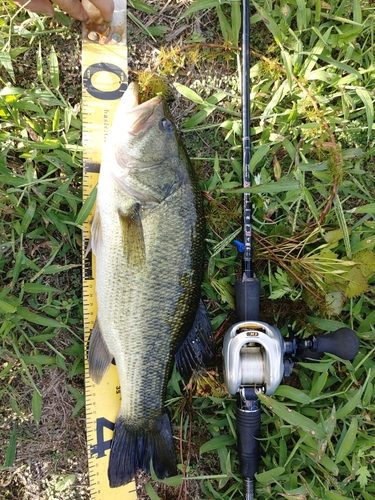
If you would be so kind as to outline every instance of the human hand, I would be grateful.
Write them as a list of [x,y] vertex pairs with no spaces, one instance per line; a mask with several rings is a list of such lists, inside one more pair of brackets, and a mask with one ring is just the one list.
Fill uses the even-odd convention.
[[[14,0],[17,5],[33,12],[53,17],[54,13],[54,8],[49,0]],[[79,0],[54,0],[55,3],[65,12],[74,18],[83,21],[87,21],[89,16]],[[114,8],[114,4],[113,0],[90,0],[93,5],[99,10],[104,21],[108,22],[111,20]]]

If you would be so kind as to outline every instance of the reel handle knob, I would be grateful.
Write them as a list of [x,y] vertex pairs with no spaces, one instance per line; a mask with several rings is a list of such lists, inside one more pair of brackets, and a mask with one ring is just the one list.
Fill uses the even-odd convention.
[[349,328],[344,327],[325,335],[311,337],[307,339],[298,340],[296,348],[296,356],[304,360],[308,358],[315,359],[320,359],[325,353],[329,353],[346,360],[352,360],[358,354],[359,348],[359,341],[355,332]]

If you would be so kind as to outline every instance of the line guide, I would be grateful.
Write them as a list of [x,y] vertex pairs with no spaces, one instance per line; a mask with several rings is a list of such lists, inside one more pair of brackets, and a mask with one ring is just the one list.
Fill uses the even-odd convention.
[[[110,25],[103,22],[92,4],[85,0],[83,4],[90,17],[90,21],[83,23],[82,38],[82,68],[83,88],[82,93],[83,141],[83,199],[85,200],[97,184],[101,160],[102,145],[108,133],[119,100],[127,87],[126,0],[115,0],[115,11]],[[97,315],[97,307],[95,291],[95,257],[91,251],[85,255],[90,235],[90,228],[93,215],[93,210],[83,226],[83,293],[85,368],[86,414],[88,456],[91,500],[137,500],[135,482],[115,489],[110,488],[107,475],[109,453],[114,426],[120,404],[120,387],[116,367],[112,365],[100,384],[96,385],[89,376],[87,357],[88,340]]]

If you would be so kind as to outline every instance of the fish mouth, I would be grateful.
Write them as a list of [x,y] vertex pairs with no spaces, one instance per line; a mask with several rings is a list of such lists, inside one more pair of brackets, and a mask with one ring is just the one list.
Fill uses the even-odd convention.
[[127,132],[133,135],[137,135],[149,129],[157,118],[157,109],[162,106],[162,98],[159,96],[153,98],[141,104],[138,104],[139,100],[139,87],[137,83],[132,82],[128,87],[122,99],[123,101],[123,108],[126,114],[125,128]]

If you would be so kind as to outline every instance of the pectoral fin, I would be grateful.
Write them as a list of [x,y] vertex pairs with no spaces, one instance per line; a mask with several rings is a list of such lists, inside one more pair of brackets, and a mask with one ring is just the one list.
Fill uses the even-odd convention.
[[102,336],[99,325],[98,319],[96,319],[93,329],[90,336],[89,343],[88,358],[89,368],[89,372],[90,376],[96,384],[99,384],[107,371],[111,363],[113,356],[110,354]]
[[205,305],[200,301],[199,307],[192,328],[189,333],[184,342],[175,355],[176,365],[178,370],[186,382],[189,380],[193,372],[198,372],[207,368],[212,363],[214,354],[214,341],[212,333],[211,325]]
[[123,249],[129,265],[134,268],[144,267],[145,261],[145,247],[142,222],[139,211],[140,207],[140,203],[135,203],[130,211],[125,213],[120,208],[118,211],[122,231],[123,241]]
[[102,244],[102,233],[101,224],[100,211],[96,210],[91,227],[91,234],[90,238],[89,243],[86,250],[86,257],[90,250],[92,250],[96,256]]

